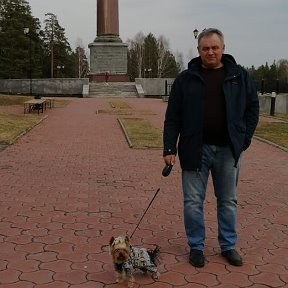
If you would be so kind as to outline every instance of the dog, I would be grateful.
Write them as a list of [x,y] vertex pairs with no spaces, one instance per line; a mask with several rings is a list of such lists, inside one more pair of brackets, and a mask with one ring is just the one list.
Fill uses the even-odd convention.
[[157,265],[159,261],[160,247],[158,246],[153,250],[148,250],[145,248],[139,248],[131,245],[130,241],[128,236],[123,237],[123,236],[116,237],[116,238],[112,236],[109,242],[110,252],[114,264],[114,268],[116,272],[116,283],[122,283],[128,276],[128,287],[131,288],[133,287],[135,280],[134,276],[135,270],[139,269],[144,272],[150,272],[153,280],[159,280],[160,274],[157,269]]

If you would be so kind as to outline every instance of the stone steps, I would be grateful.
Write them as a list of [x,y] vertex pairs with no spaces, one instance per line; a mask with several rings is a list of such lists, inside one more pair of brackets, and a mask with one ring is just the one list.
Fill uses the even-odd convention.
[[89,87],[89,97],[95,98],[100,97],[138,97],[137,91],[136,88],[135,83],[131,82],[107,82],[109,83],[101,82],[90,82]]

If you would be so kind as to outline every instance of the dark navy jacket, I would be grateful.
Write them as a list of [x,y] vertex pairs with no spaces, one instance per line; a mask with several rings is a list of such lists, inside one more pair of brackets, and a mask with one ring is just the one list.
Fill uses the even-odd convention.
[[[201,170],[203,120],[204,82],[200,74],[201,64],[201,58],[198,57],[191,60],[188,65],[188,69],[180,73],[176,78],[172,86],[165,117],[163,138],[164,146],[163,156],[171,154],[177,155],[177,150],[182,170]],[[235,160],[235,167],[240,156],[241,152],[249,147],[253,135],[258,122],[259,114],[259,102],[255,86],[248,73],[244,68],[237,64],[232,56],[228,54],[223,54],[221,61],[224,65],[226,76],[223,86],[226,106],[228,132],[233,153]]]

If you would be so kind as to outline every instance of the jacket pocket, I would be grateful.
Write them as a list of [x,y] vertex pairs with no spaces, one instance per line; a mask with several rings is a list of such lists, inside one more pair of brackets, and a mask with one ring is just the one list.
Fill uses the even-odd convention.
[[238,132],[243,133],[245,134],[246,132],[246,125],[242,124],[241,126],[241,124],[237,124],[236,126],[235,124],[235,128]]
[[200,165],[199,162],[199,156],[201,159],[201,137],[195,133],[188,132],[186,135],[186,133],[182,133],[181,137],[179,139],[178,152],[180,163],[185,164],[184,166],[187,167],[187,165],[192,168],[193,166],[193,168]]
[[187,137],[193,137],[196,133],[197,132],[193,131],[186,129],[188,130],[182,130],[180,134],[180,137],[186,138]]

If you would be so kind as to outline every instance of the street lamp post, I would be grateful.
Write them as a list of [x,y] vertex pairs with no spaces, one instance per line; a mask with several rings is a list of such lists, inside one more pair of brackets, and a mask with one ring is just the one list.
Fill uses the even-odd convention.
[[32,48],[32,45],[31,32],[29,28],[24,28],[24,34],[28,36],[29,38],[29,82],[30,80],[29,85],[29,91],[31,96],[33,95],[32,84],[32,50],[31,52]]
[[[32,76],[32,35],[33,37],[32,32],[30,28],[24,28],[24,34],[28,36],[29,38],[29,93],[32,97],[33,93]],[[36,29],[35,31],[36,35],[39,35],[40,31],[40,29]]]
[[50,22],[51,28],[51,38],[50,42],[51,56],[51,78],[54,78],[54,26],[57,20],[57,18],[55,14],[51,13],[46,13],[45,16],[49,16],[50,18],[51,24]]
[[152,78],[152,68],[148,68],[146,69],[145,67],[144,72],[144,78],[147,78],[145,76],[147,71],[148,77],[148,78]]
[[[63,75],[65,66],[64,65],[62,66],[58,65],[57,68],[58,71],[60,71],[60,74],[63,79]],[[58,76],[58,78],[59,78],[59,77]]]
[[148,72],[149,78],[152,78],[152,69],[150,68],[149,67]]
[[[196,27],[193,31],[194,38],[197,39],[198,39],[198,36],[199,32],[197,28]],[[202,31],[202,32],[206,30],[206,29],[205,27]]]

